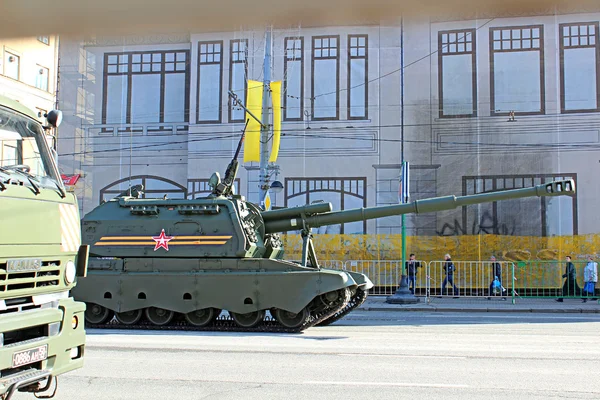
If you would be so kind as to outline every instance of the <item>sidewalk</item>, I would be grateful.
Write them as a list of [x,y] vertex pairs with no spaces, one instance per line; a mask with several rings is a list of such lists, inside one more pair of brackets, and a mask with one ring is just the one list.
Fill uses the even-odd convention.
[[590,300],[586,303],[582,303],[580,299],[565,299],[562,303],[556,302],[554,298],[541,299],[537,298],[517,298],[513,305],[510,296],[505,302],[496,297],[489,300],[485,298],[470,297],[454,299],[450,297],[440,298],[433,297],[428,304],[425,297],[419,297],[420,303],[403,305],[386,303],[387,296],[378,296],[372,295],[357,309],[364,311],[415,311],[438,312],[510,312],[533,313],[595,313],[600,314],[600,303]]

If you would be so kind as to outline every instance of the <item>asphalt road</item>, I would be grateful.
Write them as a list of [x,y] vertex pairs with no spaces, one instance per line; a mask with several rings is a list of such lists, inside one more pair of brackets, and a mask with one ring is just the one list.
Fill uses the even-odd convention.
[[[491,399],[600,399],[600,314],[524,314],[393,312],[355,312],[330,327],[312,328],[299,335],[249,334],[205,332],[187,332],[175,334],[168,332],[89,331],[85,367],[60,378],[56,399],[162,399],[394,399],[398,398]],[[31,399],[32,395],[18,394],[15,399]]]

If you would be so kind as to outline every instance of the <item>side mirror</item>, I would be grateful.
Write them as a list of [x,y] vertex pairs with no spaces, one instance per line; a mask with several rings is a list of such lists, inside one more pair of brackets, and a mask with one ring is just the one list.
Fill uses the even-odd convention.
[[62,112],[59,110],[52,110],[46,114],[46,118],[49,124],[54,127],[56,128],[57,127],[61,124],[62,120]]

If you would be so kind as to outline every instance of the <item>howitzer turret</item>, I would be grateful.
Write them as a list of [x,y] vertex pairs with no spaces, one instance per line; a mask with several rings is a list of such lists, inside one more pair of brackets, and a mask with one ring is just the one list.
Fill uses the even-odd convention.
[[[312,240],[311,228],[409,213],[435,212],[472,204],[536,196],[572,195],[576,189],[572,180],[559,181],[524,189],[507,190],[461,197],[450,196],[420,200],[406,204],[338,211],[332,211],[331,203],[316,203],[304,206],[266,211],[234,194],[232,189],[238,165],[236,160],[242,141],[222,180],[215,173],[210,181],[211,191],[206,197],[195,199],[138,198],[139,190],[125,192],[99,206],[84,217],[82,225],[82,241],[90,246],[88,276],[80,279],[73,293],[75,297],[88,303],[86,320],[95,327],[124,327],[129,328],[178,324],[195,329],[254,330],[288,332],[298,332],[314,325],[331,323],[357,307],[366,299],[366,292],[374,285],[365,275],[347,271],[337,271],[320,268]],[[300,231],[303,238],[303,249],[300,263],[285,260],[279,232]],[[273,320],[265,320],[265,311],[270,311]],[[229,315],[218,318],[222,310],[227,310]],[[114,316],[117,322],[107,323]]]

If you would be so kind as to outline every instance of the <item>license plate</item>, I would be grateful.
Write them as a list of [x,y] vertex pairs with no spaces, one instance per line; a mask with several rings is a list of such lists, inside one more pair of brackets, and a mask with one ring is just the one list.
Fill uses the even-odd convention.
[[42,259],[28,258],[30,259],[9,259],[7,262],[7,273],[21,272],[25,272],[38,271],[41,269]]
[[33,363],[47,359],[47,352],[48,344],[31,349],[19,352],[13,354],[12,366],[13,368]]

